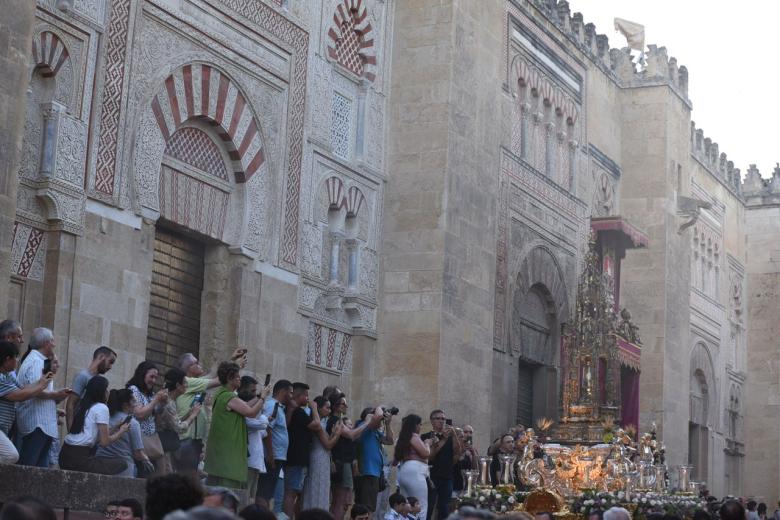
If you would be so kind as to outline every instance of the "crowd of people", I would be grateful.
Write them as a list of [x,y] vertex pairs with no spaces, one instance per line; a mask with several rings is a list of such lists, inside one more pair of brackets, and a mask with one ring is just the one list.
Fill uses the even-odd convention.
[[[329,386],[311,400],[308,384],[281,379],[271,385],[269,374],[263,383],[242,371],[247,363],[247,349],[237,349],[210,374],[193,353],[185,354],[163,374],[152,361],[140,362],[123,388],[110,389],[106,375],[117,363],[117,353],[104,345],[95,350],[89,365],[77,373],[70,388],[55,389],[53,380],[59,368],[53,332],[45,328],[34,328],[26,350],[18,363],[24,340],[21,324],[8,320],[0,322],[0,462],[147,479],[150,493],[167,486],[180,486],[192,503],[165,511],[217,505],[238,512],[238,499],[231,489],[245,490],[251,505],[245,518],[331,520],[382,518],[389,520],[443,520],[450,515],[455,499],[464,493],[463,469],[477,469],[479,455],[471,425],[455,426],[442,409],[433,410],[429,416],[432,431],[421,433],[423,418],[412,413],[403,418],[396,438],[394,422],[399,409],[391,406],[369,406],[350,418],[348,397],[337,386]],[[488,446],[487,455],[493,455],[491,478],[498,480],[500,454],[523,449],[524,428],[518,425]],[[107,517],[127,519],[143,518],[142,505],[130,498],[111,505]],[[766,520],[766,506],[748,502],[748,520]],[[161,518],[147,496],[146,518]],[[394,486],[389,485],[391,468],[396,466]],[[312,518],[312,511],[329,516]],[[67,433],[59,440],[61,425]],[[391,457],[385,447],[394,446]]]
[[[413,501],[414,517],[428,520],[436,506],[439,518],[446,518],[452,494],[463,487],[459,468],[464,464],[471,468],[476,460],[471,427],[454,428],[440,409],[430,415],[433,431],[420,436],[421,417],[405,416],[397,443],[393,424],[398,408],[371,406],[350,417],[348,398],[337,386],[329,386],[311,400],[309,385],[280,378],[271,387],[269,375],[262,384],[252,376],[242,373],[247,361],[247,349],[237,349],[209,375],[194,354],[186,354],[164,373],[151,361],[140,362],[123,388],[110,388],[106,375],[117,363],[117,353],[105,345],[95,349],[90,364],[78,372],[69,388],[54,389],[54,378],[59,368],[53,331],[45,328],[35,328],[25,351],[21,325],[8,319],[0,324],[0,463],[46,467],[128,477],[151,478],[175,473],[225,489],[245,489],[251,501],[293,519],[304,509],[328,510],[335,520],[343,520],[349,510],[361,506],[373,513],[391,511],[387,481],[391,464],[399,464],[398,485],[406,504]],[[385,449],[395,444],[395,458],[388,457]]]
[[[277,515],[265,506],[254,504],[241,507],[238,496],[230,489],[222,487],[203,487],[200,482],[188,475],[172,473],[147,480],[145,506],[136,499],[130,498],[112,501],[106,504],[103,516],[108,519],[138,520],[277,520]],[[351,520],[419,520],[421,512],[419,500],[397,492],[389,495],[387,512],[380,518],[369,508],[360,504],[354,504],[348,514]],[[0,508],[0,520],[55,520],[57,516],[52,508],[39,498],[28,496],[9,501]],[[708,511],[698,509],[691,520],[764,520],[767,516],[761,517],[756,502],[727,499]],[[555,515],[550,512],[539,512],[513,511],[499,516],[464,501],[447,517],[447,520],[524,520],[555,520]],[[586,520],[631,520],[631,512],[621,507],[612,507],[606,510],[591,509]],[[298,520],[335,520],[329,511],[319,508],[304,508],[297,515]],[[672,513],[649,513],[646,520],[683,520]],[[780,504],[771,519],[780,519]]]

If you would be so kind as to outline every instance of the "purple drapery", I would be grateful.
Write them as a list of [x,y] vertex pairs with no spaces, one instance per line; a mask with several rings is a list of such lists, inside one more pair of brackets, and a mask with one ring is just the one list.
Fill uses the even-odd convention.
[[639,413],[639,372],[625,366],[621,366],[621,422],[622,426],[633,425],[638,431]]

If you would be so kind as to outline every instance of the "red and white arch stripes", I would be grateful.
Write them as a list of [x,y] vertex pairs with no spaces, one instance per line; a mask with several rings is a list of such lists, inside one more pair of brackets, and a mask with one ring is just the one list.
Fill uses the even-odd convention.
[[67,60],[69,58],[69,54],[63,43],[58,36],[49,31],[45,31],[32,38],[32,54],[35,66],[44,66],[43,77],[54,77]]
[[219,134],[225,143],[231,158],[242,165],[235,173],[237,182],[245,182],[260,168],[264,161],[264,154],[260,132],[260,126],[242,93],[230,78],[219,70],[206,64],[190,64],[178,69],[165,80],[163,87],[152,100],[152,109],[163,138],[167,141],[180,125],[187,120],[196,117],[206,118],[219,128]]
[[344,207],[348,217],[356,217],[365,201],[365,197],[359,188],[355,186],[350,187],[347,191],[346,197],[344,194],[344,186],[343,181],[339,178],[334,176],[329,178],[325,182],[325,186],[328,196],[329,207],[339,209]]

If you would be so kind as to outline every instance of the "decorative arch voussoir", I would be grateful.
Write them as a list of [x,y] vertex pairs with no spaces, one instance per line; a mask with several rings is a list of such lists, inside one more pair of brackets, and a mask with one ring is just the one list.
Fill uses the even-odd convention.
[[32,55],[34,66],[42,68],[42,75],[45,77],[52,77],[56,76],[60,69],[69,60],[69,52],[60,38],[54,33],[50,31],[43,31],[32,38]]
[[328,39],[327,52],[330,59],[339,63],[359,77],[363,77],[369,81],[374,81],[376,77],[376,59],[372,27],[370,23],[367,9],[362,0],[342,0],[337,6],[333,16],[333,22],[327,33]]
[[259,122],[248,105],[246,98],[238,86],[230,77],[218,69],[206,64],[188,64],[175,71],[166,78],[161,88],[152,99],[151,108],[163,138],[167,141],[180,126],[188,120],[194,118],[202,118],[214,125],[231,158],[237,166],[234,172],[236,182],[246,182],[259,170],[265,160]]
[[345,202],[348,217],[353,217],[357,216],[365,200],[364,196],[359,187],[353,186],[349,188]]

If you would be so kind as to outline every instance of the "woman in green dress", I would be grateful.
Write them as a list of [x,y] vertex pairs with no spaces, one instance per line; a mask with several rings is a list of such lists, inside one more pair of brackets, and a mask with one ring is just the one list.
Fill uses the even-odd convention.
[[264,388],[259,396],[247,402],[239,398],[236,393],[240,385],[240,366],[232,362],[224,362],[219,365],[217,376],[222,386],[216,392],[214,397],[211,422],[206,449],[205,464],[204,468],[208,475],[207,480],[208,485],[242,489],[245,485],[247,477],[247,449],[248,441],[245,417],[255,417],[262,408],[270,387]]

